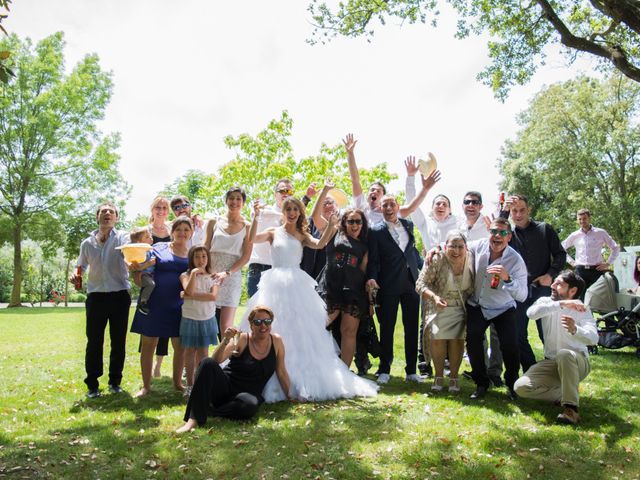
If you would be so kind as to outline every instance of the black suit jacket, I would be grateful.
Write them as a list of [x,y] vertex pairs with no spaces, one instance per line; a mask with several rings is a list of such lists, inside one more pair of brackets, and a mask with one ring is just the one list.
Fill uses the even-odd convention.
[[369,254],[367,272],[367,279],[375,279],[381,289],[381,294],[388,295],[396,295],[407,292],[407,274],[413,286],[417,280],[421,266],[421,259],[415,247],[415,240],[413,232],[413,223],[407,219],[399,219],[407,232],[410,239],[403,253],[389,231],[387,225],[384,221],[373,226],[368,233]]

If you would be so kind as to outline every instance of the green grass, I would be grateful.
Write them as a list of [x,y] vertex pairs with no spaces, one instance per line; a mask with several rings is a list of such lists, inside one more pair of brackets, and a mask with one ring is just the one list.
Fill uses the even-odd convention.
[[[559,407],[532,401],[507,402],[504,389],[493,390],[479,404],[467,399],[474,385],[464,380],[460,394],[430,394],[429,385],[406,385],[403,381],[401,331],[397,331],[396,358],[391,381],[376,398],[321,403],[264,405],[253,422],[236,422],[214,419],[204,428],[180,437],[172,433],[182,422],[184,399],[172,390],[168,375],[154,383],[155,393],[136,401],[127,394],[86,401],[84,379],[84,309],[38,308],[0,311],[0,478],[263,478],[268,479],[291,478],[351,479],[370,478],[541,479],[640,478],[639,360],[631,349],[604,351],[592,358],[592,373],[581,386],[581,423],[576,428],[554,424]],[[128,392],[136,392],[140,385],[136,335],[130,335],[123,387]],[[163,373],[170,373],[170,362],[166,362]],[[540,358],[540,343],[533,343]]]

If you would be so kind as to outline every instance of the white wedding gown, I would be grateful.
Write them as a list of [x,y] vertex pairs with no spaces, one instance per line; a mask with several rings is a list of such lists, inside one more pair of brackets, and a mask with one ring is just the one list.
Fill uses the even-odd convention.
[[[274,311],[272,331],[282,336],[285,347],[285,362],[291,385],[291,394],[306,401],[318,401],[359,396],[376,396],[378,387],[375,383],[357,376],[339,358],[336,344],[332,336],[325,328],[327,315],[324,303],[315,290],[316,282],[299,267],[302,254],[302,246],[299,240],[287,233],[282,226],[275,230],[271,248],[273,268],[262,273],[257,293],[248,300],[246,312],[239,328],[248,331],[248,314],[255,305],[266,305]],[[287,399],[274,373],[262,392],[266,402],[273,403]]]

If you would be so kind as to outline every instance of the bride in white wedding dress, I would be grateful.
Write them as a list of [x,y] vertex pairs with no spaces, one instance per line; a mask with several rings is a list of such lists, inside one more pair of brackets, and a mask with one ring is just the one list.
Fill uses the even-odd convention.
[[[262,273],[257,293],[249,299],[246,308],[247,313],[256,305],[266,305],[274,311],[272,331],[282,336],[285,348],[285,362],[291,384],[290,396],[305,401],[318,401],[359,396],[376,396],[378,387],[375,383],[362,378],[351,372],[338,355],[336,346],[332,336],[325,328],[327,316],[325,304],[315,290],[316,282],[300,268],[303,245],[317,250],[323,248],[332,236],[338,216],[332,217],[320,240],[316,240],[306,232],[306,221],[303,204],[297,199],[290,197],[284,201],[282,208],[284,220],[283,226],[266,230],[255,237],[255,243],[267,241],[271,243],[272,268]],[[263,394],[265,401],[271,403],[287,399],[275,375],[266,384]],[[240,325],[242,330],[249,330],[246,314]]]

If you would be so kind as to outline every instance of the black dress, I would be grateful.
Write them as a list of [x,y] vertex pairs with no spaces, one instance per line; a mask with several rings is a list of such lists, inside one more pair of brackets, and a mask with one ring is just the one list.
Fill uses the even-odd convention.
[[276,365],[276,357],[275,348],[272,341],[270,351],[264,359],[259,360],[252,357],[248,343],[239,356],[230,358],[229,363],[222,369],[218,363],[211,358],[204,359],[199,365],[184,417],[185,422],[194,417],[199,426],[205,424],[207,417],[215,416],[236,419],[246,419],[255,415],[260,404],[264,401],[262,394],[264,387],[275,371]]
[[360,269],[368,248],[367,244],[352,238],[342,232],[337,232],[332,241],[327,245],[326,250],[327,259],[325,267],[319,277],[319,291],[326,303],[328,312],[332,312],[338,309],[360,319],[368,314],[368,301],[365,289],[365,273]]

